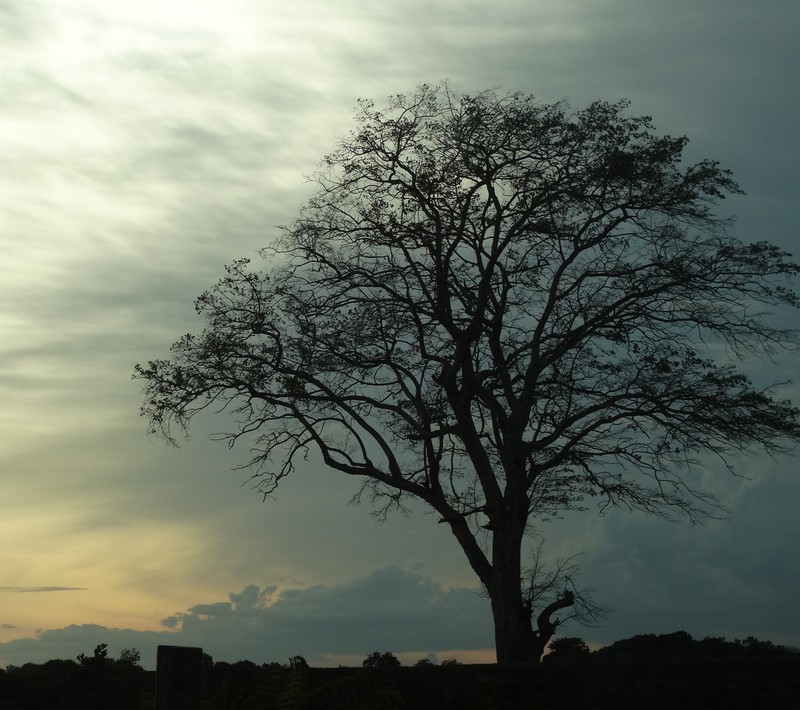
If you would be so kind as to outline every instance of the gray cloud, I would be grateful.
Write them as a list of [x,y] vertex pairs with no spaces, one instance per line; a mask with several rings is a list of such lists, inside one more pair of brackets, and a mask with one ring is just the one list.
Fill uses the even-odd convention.
[[338,585],[317,585],[304,589],[285,589],[272,599],[273,590],[249,586],[240,594],[231,594],[231,602],[194,606],[185,613],[177,615],[182,636],[199,641],[203,638],[225,639],[232,646],[244,633],[259,636],[279,655],[290,655],[293,648],[301,647],[299,653],[313,657],[329,654],[352,654],[379,647],[402,652],[421,650],[428,652],[450,648],[474,649],[490,647],[492,635],[487,616],[488,602],[472,590],[455,588],[447,590],[429,578],[395,567],[383,567],[366,576]]
[[795,599],[800,580],[800,563],[791,542],[800,538],[800,522],[794,510],[800,494],[800,482],[788,471],[773,465],[751,473],[751,480],[739,479],[720,492],[730,511],[727,518],[699,526],[676,524],[638,514],[610,513],[601,520],[576,522],[573,529],[585,529],[580,582],[597,589],[596,598],[614,609],[608,619],[596,629],[573,629],[576,633],[601,644],[640,633],[666,633],[684,628],[695,636],[725,636],[730,639],[751,636],[800,647],[800,616]]
[[39,631],[34,639],[20,639],[0,644],[0,664],[73,657],[98,643],[108,643],[112,656],[127,646],[140,649],[144,665],[152,667],[158,644],[199,645],[217,660],[285,661],[293,655],[302,654],[311,662],[325,663],[327,658],[366,654],[375,649],[424,654],[460,649],[483,649],[492,646],[492,633],[488,615],[488,601],[469,588],[446,588],[419,573],[389,566],[339,585],[319,585],[308,588],[287,588],[278,593],[275,586],[247,585],[241,592],[229,594],[230,601],[198,604],[161,622],[168,631],[146,632],[89,625],[73,625],[60,629]]

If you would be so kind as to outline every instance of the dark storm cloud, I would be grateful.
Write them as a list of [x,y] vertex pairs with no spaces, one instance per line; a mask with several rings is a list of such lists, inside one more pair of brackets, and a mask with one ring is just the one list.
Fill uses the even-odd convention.
[[229,594],[230,601],[198,604],[161,622],[170,632],[145,632],[88,625],[39,632],[35,639],[21,639],[0,644],[0,664],[72,657],[99,643],[108,643],[112,657],[123,648],[137,647],[141,652],[145,666],[152,667],[156,646],[160,644],[197,645],[218,660],[286,661],[291,655],[302,654],[311,662],[330,656],[365,655],[376,648],[424,654],[438,651],[479,649],[491,646],[492,633],[486,612],[488,601],[473,590],[459,588],[445,589],[438,583],[415,572],[393,567],[386,567],[340,585],[319,585],[304,589],[287,589],[276,593],[276,588],[248,585],[241,592]]
[[800,558],[795,553],[793,541],[800,539],[800,520],[796,514],[796,502],[800,496],[800,484],[790,471],[775,469],[753,473],[753,480],[740,480],[737,493],[726,501],[730,509],[727,519],[711,521],[703,526],[681,525],[638,514],[608,514],[584,558],[581,581],[597,588],[598,599],[614,608],[608,619],[598,629],[570,630],[602,644],[639,633],[665,633],[682,629],[697,637],[722,635],[732,639],[753,636],[791,645],[800,645],[800,611],[796,603],[796,590],[800,585]]

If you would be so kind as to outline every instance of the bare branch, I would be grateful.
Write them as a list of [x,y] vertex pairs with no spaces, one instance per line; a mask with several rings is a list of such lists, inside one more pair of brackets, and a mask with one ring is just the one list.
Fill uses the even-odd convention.
[[789,255],[766,242],[744,243],[731,236],[731,222],[713,212],[720,198],[740,191],[729,173],[713,161],[682,164],[686,138],[655,135],[650,118],[627,115],[628,103],[595,102],[579,112],[521,94],[460,96],[445,86],[421,86],[412,94],[395,96],[384,111],[362,101],[354,131],[337,146],[312,178],[319,188],[293,223],[263,252],[264,271],[237,260],[219,283],[196,300],[206,330],[177,340],[170,358],[137,366],[135,375],[146,383],[143,411],[152,431],[174,444],[201,411],[225,412],[232,423],[222,437],[231,445],[246,440],[257,485],[268,496],[312,450],[329,469],[358,478],[380,517],[404,507],[407,496],[419,498],[449,526],[492,599],[501,660],[526,659],[521,646],[569,618],[592,619],[599,610],[563,576],[571,561],[557,563],[558,591],[540,610],[534,632],[520,586],[522,540],[534,523],[596,503],[697,520],[720,513],[712,496],[695,488],[696,471],[712,456],[735,472],[735,457],[743,452],[784,453],[800,439],[800,411],[768,389],[758,389],[742,371],[742,358],[798,347],[797,335],[773,323],[768,310],[800,306],[791,284],[799,269]]

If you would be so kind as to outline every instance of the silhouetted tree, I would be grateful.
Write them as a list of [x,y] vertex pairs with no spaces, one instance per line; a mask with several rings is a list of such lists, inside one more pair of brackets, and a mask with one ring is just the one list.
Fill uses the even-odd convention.
[[462,665],[461,662],[454,658],[449,658],[441,661],[440,665],[444,667],[449,667],[453,666]]
[[527,615],[532,617],[532,635],[534,648],[539,649],[543,652],[551,638],[564,623],[573,620],[585,626],[592,626],[605,617],[606,608],[594,602],[591,589],[580,589],[574,584],[574,579],[578,572],[577,555],[557,559],[553,565],[548,565],[545,561],[542,553],[544,541],[540,541],[532,556],[530,566],[523,570],[527,583],[523,591],[524,607]]
[[750,656],[792,656],[799,653],[797,649],[776,645],[769,641],[760,641],[752,636],[742,640],[728,641],[721,637],[708,637],[695,641],[687,631],[678,631],[666,634],[643,634],[620,640],[595,652],[596,656],[601,659],[622,661],[703,658],[740,658]]
[[378,651],[374,651],[362,662],[362,666],[366,668],[376,668],[397,667],[401,665],[399,660],[390,652],[387,651],[382,653]]
[[77,656],[77,659],[81,666],[86,667],[100,668],[104,667],[109,663],[107,647],[107,644],[101,643],[96,646],[93,652],[93,656],[90,657],[82,653]]
[[133,648],[129,649],[123,649],[117,662],[120,663],[136,667],[140,667],[141,654],[137,649]]
[[309,668],[308,662],[306,660],[302,655],[295,655],[290,658],[288,662],[288,667],[293,670],[298,671],[307,671]]
[[[798,306],[785,281],[799,270],[786,254],[765,242],[743,244],[728,234],[728,223],[711,212],[715,202],[738,189],[730,174],[711,161],[680,165],[686,139],[656,136],[648,118],[627,116],[627,103],[597,102],[575,113],[564,104],[544,105],[522,94],[458,96],[445,87],[421,86],[415,93],[395,97],[384,112],[362,101],[356,130],[325,160],[316,195],[264,256],[269,266],[262,274],[240,259],[195,305],[208,324],[201,335],[186,335],[174,344],[171,358],[136,367],[147,386],[142,411],[154,431],[173,442],[199,411],[226,409],[233,414],[230,444],[245,436],[254,450],[252,465],[265,495],[273,491],[310,449],[319,453],[328,469],[359,477],[381,516],[409,497],[422,500],[448,525],[491,599],[498,662],[535,661],[548,641],[531,626],[543,611],[529,606],[523,576],[524,541],[532,523],[596,501],[668,516],[674,510],[694,520],[713,511],[714,499],[690,486],[697,457],[709,452],[730,463],[729,455],[757,446],[778,453],[798,438],[798,409],[753,384],[735,365],[741,354],[784,346],[791,336],[763,318],[762,307]],[[564,592],[562,609],[575,601]]]
[[737,639],[733,642],[735,645],[741,647],[747,655],[760,656],[795,654],[798,653],[798,649],[781,645],[774,644],[770,641],[762,641],[752,636],[749,636],[743,640]]
[[576,637],[560,637],[551,641],[549,645],[550,653],[544,657],[550,660],[562,660],[573,661],[588,658],[591,652],[587,644],[583,639]]

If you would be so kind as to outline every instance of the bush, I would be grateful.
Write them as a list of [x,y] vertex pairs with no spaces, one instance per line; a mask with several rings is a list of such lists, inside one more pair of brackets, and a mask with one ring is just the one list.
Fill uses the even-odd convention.
[[362,663],[363,667],[368,668],[378,668],[399,667],[401,664],[399,660],[389,651],[383,652],[373,651]]

